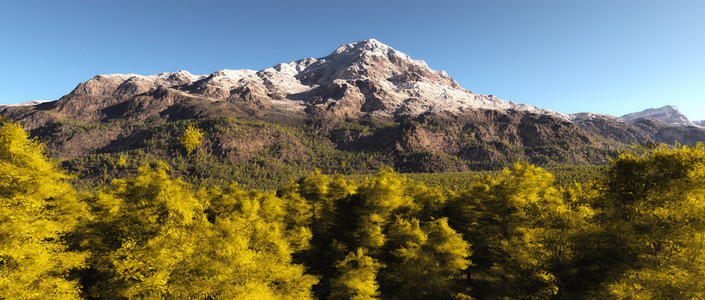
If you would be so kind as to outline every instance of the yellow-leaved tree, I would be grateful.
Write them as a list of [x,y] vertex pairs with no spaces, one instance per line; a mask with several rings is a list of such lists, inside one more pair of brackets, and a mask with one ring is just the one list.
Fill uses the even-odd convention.
[[473,246],[473,252],[471,259],[474,264],[468,268],[466,277],[471,296],[481,299],[529,298],[542,299],[554,297],[559,294],[560,281],[556,277],[553,266],[565,260],[568,253],[567,233],[571,232],[571,226],[577,222],[571,220],[590,213],[582,211],[582,207],[572,207],[565,203],[562,196],[554,186],[553,176],[549,173],[521,161],[497,176],[488,176],[475,181],[469,188],[449,203],[447,207],[451,225],[458,229]]
[[[285,219],[288,213],[287,204],[274,194],[255,191],[247,192],[232,184],[223,191],[213,190],[209,191],[210,206],[208,210],[211,228],[206,239],[202,239],[195,256],[191,260],[197,267],[193,270],[202,276],[196,282],[205,292],[201,294],[217,299],[312,299],[311,287],[319,281],[313,276],[304,274],[306,267],[292,262],[292,252],[302,244],[307,244],[311,234],[298,235],[300,229],[288,226]],[[303,237],[306,241],[295,240]]]
[[198,149],[202,145],[203,134],[200,129],[192,125],[190,125],[179,139],[181,143],[184,147],[189,155],[194,151]]
[[424,299],[466,296],[461,273],[469,266],[470,245],[462,240],[462,236],[450,227],[445,218],[436,219],[432,216],[441,211],[446,198],[440,191],[413,182],[389,169],[385,169],[357,186],[338,175],[332,178],[316,172],[279,192],[284,198],[309,203],[308,216],[313,235],[310,249],[300,256],[311,268],[311,273],[321,275],[321,282],[313,288],[317,297],[332,299]]
[[95,195],[91,200],[97,215],[96,222],[89,225],[84,243],[93,254],[91,261],[92,268],[84,277],[84,281],[94,283],[88,287],[87,296],[96,298],[161,299],[311,299],[311,287],[317,278],[304,274],[304,266],[292,263],[291,251],[299,245],[308,243],[292,240],[290,233],[300,232],[299,228],[288,227],[284,219],[287,214],[287,208],[284,202],[273,194],[243,191],[234,184],[223,191],[218,188],[194,191],[191,185],[181,180],[171,178],[164,167],[153,169],[145,166],[139,169],[139,177],[114,180],[109,188]]
[[354,252],[350,252],[343,260],[336,263],[335,266],[340,275],[331,280],[331,290],[330,299],[353,299],[357,300],[368,299],[376,299],[379,295],[378,290],[379,286],[376,279],[377,273],[379,269],[382,265],[366,254],[364,248],[359,248]]
[[604,211],[598,216],[605,225],[609,244],[614,246],[611,253],[622,253],[622,259],[614,264],[620,273],[617,280],[607,285],[607,291],[614,298],[649,299],[705,299],[705,212],[705,146],[700,144],[696,146],[663,146],[653,149],[642,155],[627,153],[621,155],[611,164],[604,182],[604,193],[601,201],[596,204]]
[[67,180],[68,176],[57,169],[43,154],[43,146],[30,138],[18,123],[2,122],[0,129],[0,297],[4,299],[78,299],[80,290],[78,283],[67,279],[68,271],[84,266],[85,254],[68,251],[64,237],[73,230],[81,220],[89,218],[85,205],[77,200],[76,193]]
[[183,287],[176,283],[178,278],[188,271],[188,264],[199,240],[203,237],[208,226],[203,213],[203,204],[195,195],[190,185],[180,180],[171,179],[163,168],[153,169],[146,166],[139,169],[139,176],[134,178],[114,180],[110,188],[96,194],[89,200],[97,217],[95,222],[86,226],[91,230],[85,234],[86,241],[83,242],[93,254],[90,261],[92,269],[87,277],[93,278],[94,284],[87,286],[87,296],[101,298],[125,297],[129,299],[142,298],[189,298],[195,295],[183,291]]

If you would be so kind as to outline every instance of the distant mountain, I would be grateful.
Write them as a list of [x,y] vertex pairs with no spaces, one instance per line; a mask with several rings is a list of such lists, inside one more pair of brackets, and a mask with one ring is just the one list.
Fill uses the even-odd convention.
[[693,145],[699,142],[705,141],[705,130],[694,126],[670,125],[660,120],[653,118],[636,118],[632,119],[628,122],[620,118],[609,115],[590,113],[580,113],[571,115],[573,122],[578,126],[592,133],[626,144],[661,143],[675,144],[676,142],[682,144]]
[[[500,168],[520,159],[539,164],[601,164],[630,144],[657,142],[693,144],[705,140],[705,130],[695,127],[673,126],[655,119],[633,119],[629,122],[613,116],[588,113],[568,115],[529,105],[500,100],[493,96],[476,94],[462,88],[445,72],[432,70],[426,64],[375,40],[365,40],[339,47],[330,55],[320,58],[307,58],[261,70],[223,70],[207,75],[194,75],[184,71],[145,76],[132,74],[98,75],[80,84],[69,94],[56,101],[24,106],[0,106],[0,116],[19,121],[35,136],[46,143],[49,155],[83,178],[99,180],[109,172],[130,172],[131,168],[115,168],[115,159],[129,156],[134,165],[162,159],[188,178],[252,181],[291,179],[315,168],[330,173],[365,173],[386,165],[405,172],[440,172]],[[177,138],[189,124],[195,124],[204,131],[205,139],[196,157],[185,157]],[[672,111],[666,108],[662,114],[676,118]]]
[[0,106],[32,106],[44,103],[54,101],[52,100],[34,100],[26,102],[13,104],[0,104]]
[[698,121],[693,121],[694,124],[701,127],[705,127],[705,120],[702,120]]
[[670,105],[659,108],[647,109],[643,111],[629,114],[622,116],[621,118],[626,121],[631,121],[639,119],[651,118],[654,119],[659,120],[669,125],[682,126],[694,126],[695,124],[679,111],[677,107]]
[[181,95],[203,97],[217,101],[242,102],[252,104],[260,109],[275,109],[294,112],[304,110],[310,114],[343,117],[352,117],[371,112],[384,116],[417,115],[428,112],[457,111],[476,108],[489,109],[513,109],[565,117],[566,115],[533,106],[500,100],[493,96],[475,94],[462,88],[444,72],[430,69],[424,61],[412,59],[407,55],[373,39],[341,46],[328,56],[316,59],[310,58],[280,64],[260,71],[248,70],[223,70],[207,75],[193,75],[185,71],[146,76],[131,74],[119,74],[99,75],[77,86],[69,95],[131,97],[166,87]]

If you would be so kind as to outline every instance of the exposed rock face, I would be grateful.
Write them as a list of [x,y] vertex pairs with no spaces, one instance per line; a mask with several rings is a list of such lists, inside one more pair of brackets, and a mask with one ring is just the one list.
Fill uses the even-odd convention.
[[651,142],[673,144],[677,142],[683,144],[693,145],[699,142],[705,141],[705,130],[696,126],[670,125],[660,120],[653,118],[638,118],[627,122],[620,118],[608,115],[589,113],[580,113],[571,115],[574,123],[578,126],[588,131],[625,144],[639,144]]
[[[602,146],[595,136],[579,128],[572,123],[564,119],[548,115],[535,114],[524,111],[508,111],[476,109],[467,111],[461,115],[445,112],[424,114],[413,117],[404,117],[399,124],[380,131],[359,131],[354,128],[335,128],[329,135],[339,149],[354,151],[368,151],[394,154],[397,167],[404,171],[423,172],[452,171],[466,171],[468,166],[458,163],[444,162],[439,158],[431,158],[420,153],[441,153],[470,161],[487,162],[505,159],[509,157],[520,157],[537,163],[544,159],[575,163],[599,163],[605,160],[605,151],[597,150]],[[429,165],[423,160],[436,161]]]
[[[165,140],[171,134],[162,123],[190,119],[234,119],[293,126],[305,131],[306,138],[294,137],[284,146],[276,144],[283,138],[271,138],[260,132],[261,126],[249,125],[235,137],[213,139],[204,142],[216,154],[225,156],[232,162],[242,162],[270,150],[283,154],[276,159],[304,160],[315,156],[310,141],[316,138],[316,145],[331,150],[364,153],[384,153],[378,158],[405,171],[465,171],[476,162],[509,162],[519,158],[538,163],[598,163],[627,144],[658,142],[692,144],[705,140],[705,130],[697,127],[672,126],[656,119],[636,118],[629,122],[613,116],[588,113],[567,115],[528,105],[500,100],[490,95],[479,95],[463,89],[444,72],[431,70],[427,65],[375,40],[366,40],[342,46],[326,57],[305,59],[277,65],[260,71],[246,70],[222,70],[206,75],[193,75],[185,71],[146,76],[130,74],[100,75],[80,84],[69,94],[56,101],[23,106],[0,106],[0,115],[19,121],[36,136],[47,140],[49,149],[57,153],[57,158],[77,158],[90,154],[145,147],[141,142],[145,136],[161,130]],[[670,120],[678,120],[677,109],[666,107],[659,112],[642,114],[652,116],[668,116]],[[223,136],[229,136],[238,126],[228,124]]]
[[689,120],[686,116],[679,112],[676,106],[669,105],[659,108],[655,108],[649,109],[639,112],[628,114],[620,118],[626,121],[631,121],[639,119],[651,118],[654,119],[659,120],[669,125],[682,126],[694,126],[695,124]]
[[52,100],[34,100],[30,101],[21,103],[13,104],[0,104],[0,106],[20,107],[23,106],[33,106],[38,105],[44,103],[54,101]]
[[373,113],[383,116],[417,115],[428,112],[454,111],[459,112],[469,109],[512,109],[557,116],[567,119],[567,115],[529,105],[500,100],[493,96],[475,94],[462,88],[444,72],[430,69],[425,62],[412,59],[407,55],[377,41],[371,39],[341,46],[329,55],[318,59],[310,58],[277,65],[260,71],[246,70],[223,70],[207,75],[193,75],[185,71],[146,76],[131,74],[119,74],[99,75],[78,85],[69,95],[105,96],[124,99],[146,94],[160,87],[174,89],[190,96],[207,98],[213,101],[228,101],[245,104],[254,108],[265,109],[275,105],[279,110],[304,111],[320,116],[352,117],[367,113]]
[[579,113],[577,114],[572,114],[573,122],[578,126],[590,132],[624,143],[629,144],[640,143],[653,140],[652,136],[651,136],[636,126],[619,118],[610,115],[590,113]]
[[133,74],[116,74],[98,75],[87,81],[79,84],[70,94],[75,95],[108,96],[132,96],[144,93],[159,86],[165,86],[169,87],[187,84],[202,78],[204,76],[195,76],[186,71],[180,71],[169,73],[162,73],[157,75],[145,76]]

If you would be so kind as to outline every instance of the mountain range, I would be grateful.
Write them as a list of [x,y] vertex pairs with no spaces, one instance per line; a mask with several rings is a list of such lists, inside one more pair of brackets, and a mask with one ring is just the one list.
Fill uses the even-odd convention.
[[[0,115],[20,122],[35,136],[45,142],[50,155],[83,176],[97,179],[111,168],[104,163],[123,156],[133,157],[132,163],[137,164],[153,158],[166,161],[187,176],[203,177],[214,169],[230,174],[222,179],[244,180],[245,172],[261,172],[278,178],[296,176],[297,172],[318,168],[328,172],[361,173],[386,165],[407,172],[461,171],[502,167],[514,160],[523,159],[539,164],[598,164],[631,144],[679,142],[689,144],[705,141],[705,130],[697,126],[671,106],[618,117],[592,113],[567,114],[478,94],[464,89],[445,72],[430,69],[426,64],[375,40],[371,39],[341,46],[326,57],[302,59],[261,70],[222,70],[206,75],[195,75],[182,71],[146,76],[131,74],[99,75],[79,84],[72,92],[56,101],[0,107]],[[206,133],[199,157],[210,170],[187,167],[176,137],[189,125],[196,125]]]
[[633,121],[633,120],[650,118],[659,120],[669,125],[682,126],[698,126],[679,111],[677,107],[671,105],[667,105],[660,108],[653,108],[644,110],[640,112],[631,113],[623,116],[620,118],[626,121]]

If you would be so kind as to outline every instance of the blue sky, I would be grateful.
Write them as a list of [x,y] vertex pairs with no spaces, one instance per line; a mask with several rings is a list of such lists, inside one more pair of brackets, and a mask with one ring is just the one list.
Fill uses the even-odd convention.
[[493,94],[502,99],[531,104],[566,113],[588,111],[619,115],[672,103],[693,120],[705,119],[705,0],[652,0],[528,1],[524,0],[406,1],[311,1],[305,0],[287,1],[5,1],[0,12],[0,103],[8,104],[41,99],[56,99],[69,92],[80,82],[103,73],[134,73],[147,75],[171,71],[186,70],[195,74],[206,74],[221,69],[260,69],[301,58],[326,56],[341,44],[374,38],[427,63],[434,69],[445,70],[465,88],[478,93]]

